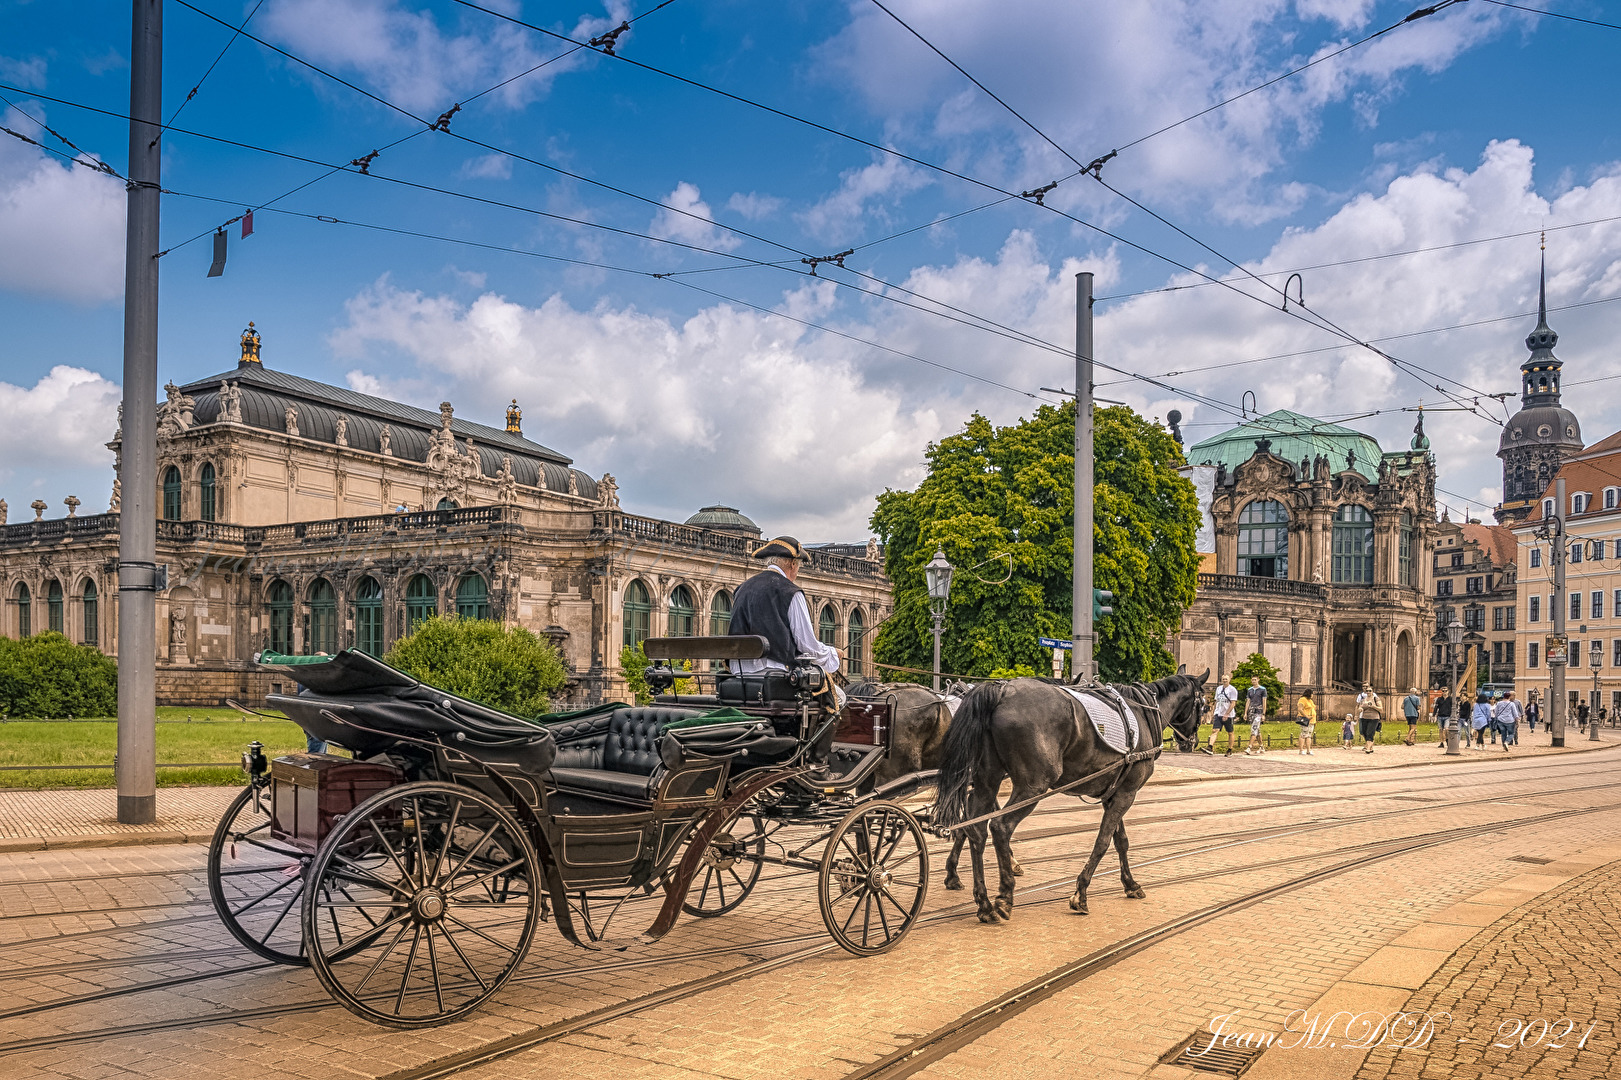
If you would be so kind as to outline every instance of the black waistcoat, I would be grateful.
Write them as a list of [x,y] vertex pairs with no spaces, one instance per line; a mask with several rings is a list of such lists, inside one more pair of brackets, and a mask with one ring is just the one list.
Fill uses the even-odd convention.
[[797,653],[788,619],[789,609],[792,599],[802,591],[776,569],[769,569],[745,581],[735,592],[729,632],[733,635],[760,635],[768,640],[767,658],[789,667],[796,658]]

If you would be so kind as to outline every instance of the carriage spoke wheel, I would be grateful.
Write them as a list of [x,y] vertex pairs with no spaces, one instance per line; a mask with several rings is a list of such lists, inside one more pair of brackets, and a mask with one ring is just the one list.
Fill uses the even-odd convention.
[[857,955],[873,955],[893,947],[911,929],[922,909],[926,895],[929,871],[928,850],[922,828],[912,814],[896,803],[876,802],[852,810],[833,830],[822,858],[818,884],[819,907],[829,932],[841,947]]
[[306,949],[318,978],[333,997],[353,1013],[379,1024],[408,1028],[438,1024],[465,1015],[496,993],[515,971],[532,944],[541,908],[542,877],[528,834],[501,804],[474,789],[446,783],[420,782],[392,787],[371,797],[342,818],[325,839],[310,866],[302,919]]
[[302,898],[309,855],[271,836],[270,795],[267,784],[257,790],[250,784],[234,799],[221,819],[210,844],[207,867],[207,879],[211,901],[225,926],[242,944],[261,957],[285,965],[307,965],[303,947],[301,924],[297,907]]
[[764,821],[759,815],[745,812],[734,817],[708,843],[681,909],[689,914],[701,918],[717,917],[735,909],[750,893],[759,879],[766,840]]

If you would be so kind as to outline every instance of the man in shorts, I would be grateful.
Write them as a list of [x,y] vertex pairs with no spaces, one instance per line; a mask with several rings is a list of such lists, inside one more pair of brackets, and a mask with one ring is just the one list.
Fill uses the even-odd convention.
[[1214,694],[1214,703],[1210,744],[1210,749],[1213,754],[1217,733],[1224,730],[1227,734],[1227,744],[1226,755],[1231,756],[1234,739],[1234,717],[1238,695],[1238,689],[1231,685],[1230,678],[1224,675]]
[[1250,685],[1246,692],[1246,714],[1250,727],[1250,742],[1244,753],[1247,755],[1265,753],[1261,737],[1262,726],[1266,713],[1267,691],[1260,683],[1258,676],[1251,676]]

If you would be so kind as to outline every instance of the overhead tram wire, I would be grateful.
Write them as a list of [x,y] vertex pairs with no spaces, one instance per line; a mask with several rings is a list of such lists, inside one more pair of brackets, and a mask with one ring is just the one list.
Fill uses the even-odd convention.
[[1501,0],[1485,0],[1485,2],[1501,7],[1553,18],[1609,29],[1621,30],[1621,24],[1610,23],[1526,6]]
[[[1102,156],[1086,165],[964,69],[913,27],[878,0],[871,0],[875,5],[966,78],[1102,186],[1281,297],[1284,302],[1281,310],[1288,314],[1288,295],[1237,261],[1103,180],[1101,174],[1103,165],[1115,156],[1117,152]],[[1378,349],[1301,302],[1296,307],[1312,314],[1312,320],[1305,320],[1372,351],[1421,383],[1418,372],[1449,382],[1482,397],[1487,393]],[[1443,2],[1415,12],[1404,19],[1403,23],[1434,14],[1459,0],[1443,0]],[[1433,388],[1461,406],[1468,404],[1436,383]],[[1500,426],[1494,417],[1481,413],[1482,418]]]
[[266,0],[257,0],[240,25],[234,28],[231,36],[215,58],[170,116],[169,120],[153,139],[154,144],[161,139],[164,130],[176,120],[180,114],[198,93],[203,85],[251,21]]
[[[113,176],[122,180],[127,179],[109,163],[93,157],[55,129],[14,102],[4,94],[0,92],[0,101],[4,101],[8,107],[33,123],[44,132],[74,151],[74,155],[68,155],[26,135],[8,128],[0,128],[4,132],[22,141],[30,143],[48,152],[56,154],[84,167]],[[26,89],[0,84],[0,88],[21,94],[26,94],[42,100],[52,100],[41,94],[33,94]]]

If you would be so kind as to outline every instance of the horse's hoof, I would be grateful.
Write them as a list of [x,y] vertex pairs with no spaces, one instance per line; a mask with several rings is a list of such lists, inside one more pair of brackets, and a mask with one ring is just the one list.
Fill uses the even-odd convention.
[[1010,898],[999,898],[993,902],[992,910],[999,920],[1005,922],[1011,918],[1012,902]]
[[1146,892],[1140,887],[1126,890],[1126,897],[1132,899],[1142,899],[1146,898]]
[[1023,865],[1015,860],[1011,866],[1011,872],[1013,876],[1023,876],[1025,872]]
[[943,886],[947,891],[960,891],[964,888],[960,879],[954,876],[950,876],[945,879]]
[[1079,914],[1085,915],[1089,913],[1086,898],[1078,892],[1071,896],[1069,900],[1069,906],[1071,910]]
[[994,925],[999,921],[993,909],[983,908],[978,911],[978,920],[983,924]]

